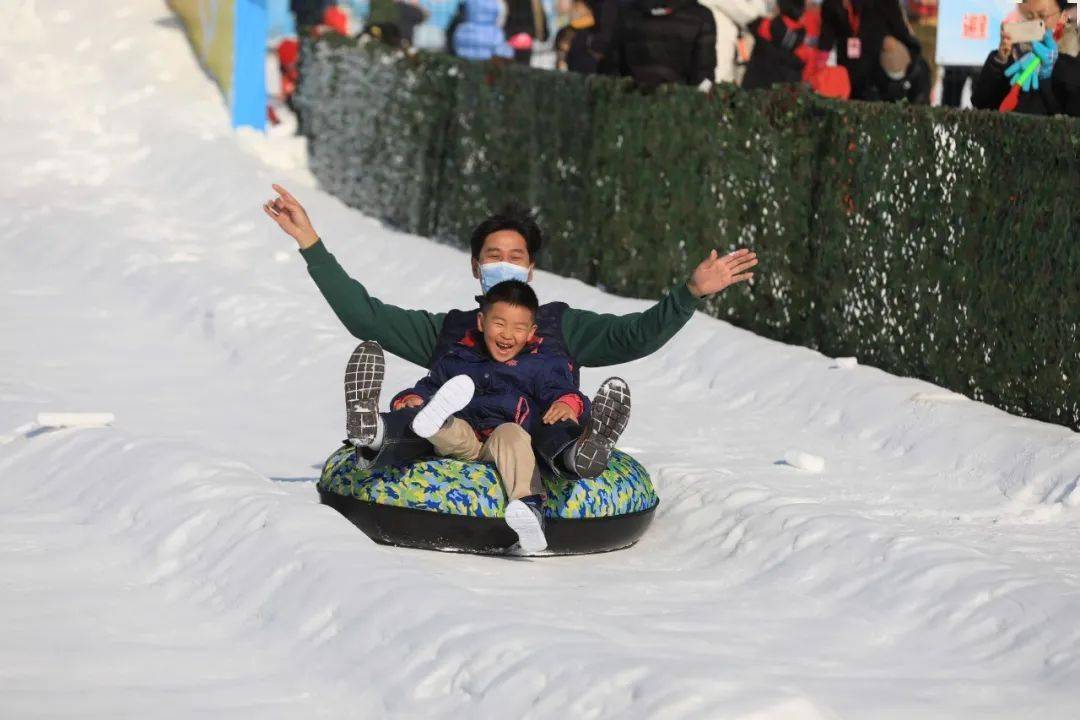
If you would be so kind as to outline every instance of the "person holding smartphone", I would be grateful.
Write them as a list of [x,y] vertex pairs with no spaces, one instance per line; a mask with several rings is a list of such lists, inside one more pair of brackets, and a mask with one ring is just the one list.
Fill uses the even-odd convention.
[[[1012,87],[1010,67],[1028,52],[1037,51],[1042,61],[1037,80],[1025,91],[1021,92],[1015,110],[1020,113],[1049,116],[1063,114],[1080,118],[1080,61],[1076,56],[1076,12],[1062,13],[1066,2],[1057,0],[1027,0],[1018,6],[1023,23],[1002,23],[999,47],[989,55],[973,86],[972,103],[975,108],[997,110]],[[1063,39],[1060,43],[1053,36],[1060,26]]]

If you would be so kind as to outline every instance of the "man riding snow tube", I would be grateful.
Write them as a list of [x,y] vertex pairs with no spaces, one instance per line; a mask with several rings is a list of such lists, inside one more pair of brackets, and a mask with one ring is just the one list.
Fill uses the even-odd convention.
[[[507,499],[493,465],[438,458],[371,470],[356,462],[356,449],[346,444],[331,455],[325,463],[318,485],[321,501],[339,511],[376,542],[407,547],[481,553],[505,553],[518,539],[502,518]],[[605,471],[599,477],[568,480],[546,474],[542,477],[547,496],[544,505],[549,554],[578,554],[615,550],[633,545],[647,529],[659,501],[646,470],[628,454],[615,449]]]

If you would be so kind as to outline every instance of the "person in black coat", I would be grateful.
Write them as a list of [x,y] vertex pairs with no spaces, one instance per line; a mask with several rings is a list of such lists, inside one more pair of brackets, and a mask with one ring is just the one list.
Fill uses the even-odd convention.
[[620,9],[612,48],[602,64],[601,72],[631,76],[641,85],[654,86],[665,83],[678,83],[696,86],[714,79],[716,63],[716,27],[713,13],[693,0],[635,0]]
[[557,56],[556,69],[587,74],[597,74],[601,62],[611,47],[618,15],[618,0],[576,0],[570,10],[570,23],[560,29],[555,38],[555,48]]
[[[1038,89],[1019,93],[1015,112],[1027,114],[1048,116],[1062,114],[1080,118],[1080,60],[1061,51],[1054,63],[1048,79],[1041,81]],[[971,101],[974,108],[997,110],[1011,89],[1011,79],[1005,75],[1006,69],[1023,54],[1011,41],[1002,29],[998,50],[990,53],[973,85]],[[1021,5],[1021,11],[1027,19],[1043,19],[1048,29],[1054,29],[1060,18],[1059,5],[1053,0],[1030,0]]]
[[547,42],[549,35],[546,14],[540,0],[506,0],[507,14],[504,29],[507,40],[514,50],[514,59],[516,63],[528,65],[531,61],[532,49],[534,42]]
[[801,82],[805,63],[795,52],[806,40],[806,31],[798,24],[805,11],[805,0],[779,0],[777,8],[779,12],[775,16],[759,18],[749,25],[755,39],[751,56],[741,86],[746,89],[767,88],[777,84],[796,84]]
[[335,4],[334,0],[290,0],[290,10],[294,16],[296,27],[299,34],[306,29],[317,26],[322,23],[325,10],[333,4]]
[[928,103],[931,83],[928,64],[921,56],[921,45],[912,32],[898,0],[824,0],[822,4],[822,29],[819,47],[826,51],[836,50],[838,63],[847,69],[851,79],[851,99],[895,101],[905,99],[917,103]]

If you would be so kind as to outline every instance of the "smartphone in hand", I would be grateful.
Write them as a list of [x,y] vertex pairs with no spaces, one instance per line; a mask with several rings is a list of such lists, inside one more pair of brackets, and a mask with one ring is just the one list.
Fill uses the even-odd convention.
[[1003,33],[1009,36],[1013,44],[1028,43],[1043,39],[1045,32],[1045,24],[1043,20],[1040,19],[1022,22],[1009,22],[1004,24],[1003,29]]

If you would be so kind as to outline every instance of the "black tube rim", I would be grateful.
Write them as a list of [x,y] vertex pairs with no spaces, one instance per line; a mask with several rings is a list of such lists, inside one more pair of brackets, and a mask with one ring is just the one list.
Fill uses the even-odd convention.
[[[338,511],[373,540],[381,544],[423,549],[491,555],[506,554],[517,539],[501,517],[457,515],[422,509],[383,504],[335,493],[319,488],[320,501]],[[569,555],[608,552],[627,548],[636,543],[650,525],[659,502],[648,509],[617,515],[588,518],[546,518],[545,532],[548,536],[549,548],[543,555]]]

